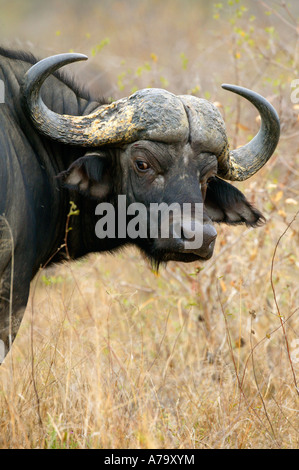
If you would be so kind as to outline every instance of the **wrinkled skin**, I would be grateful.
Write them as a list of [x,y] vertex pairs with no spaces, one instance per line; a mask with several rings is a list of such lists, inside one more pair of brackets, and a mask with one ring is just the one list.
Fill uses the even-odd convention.
[[126,194],[127,203],[140,202],[148,207],[152,202],[171,204],[175,201],[181,205],[185,203],[204,203],[203,221],[204,225],[203,245],[196,251],[183,250],[180,246],[180,240],[169,239],[165,240],[158,239],[142,238],[134,240],[126,239],[125,242],[137,244],[152,261],[157,264],[171,260],[187,262],[207,260],[212,256],[216,235],[215,229],[211,228],[213,222],[221,222],[254,226],[259,225],[263,220],[262,216],[246,199],[243,194],[230,184],[225,182],[217,177],[217,160],[214,155],[203,152],[197,153],[196,144],[192,145],[188,142],[171,145],[148,141],[139,141],[128,145],[123,149],[114,150],[112,156],[110,151],[93,152],[74,162],[68,170],[59,174],[63,185],[70,189],[77,190],[87,197],[92,195],[98,202],[109,201],[117,208],[117,194]]
[[[20,104],[19,87],[23,76],[35,60],[30,57],[8,53],[0,49],[0,77],[5,83],[5,104],[0,104],[0,302],[0,339],[4,342],[7,353],[18,330],[28,298],[30,282],[41,266],[65,259],[65,250],[60,248],[64,243],[66,223],[71,201],[75,202],[80,211],[80,215],[71,219],[72,230],[68,233],[68,252],[72,258],[78,258],[91,252],[112,251],[127,244],[137,245],[155,265],[172,260],[187,262],[208,259],[212,256],[216,235],[212,222],[220,222],[258,226],[263,220],[262,215],[251,206],[240,191],[217,177],[217,159],[213,152],[213,144],[209,142],[209,148],[203,148],[202,142],[188,139],[174,144],[169,144],[152,141],[137,141],[124,146],[109,146],[98,149],[83,149],[53,142],[37,132],[24,113]],[[204,238],[202,247],[195,251],[184,250],[179,240],[114,238],[100,240],[95,233],[95,225],[99,218],[94,212],[99,202],[110,202],[116,207],[119,193],[127,196],[127,203],[142,202],[148,207],[153,202],[204,203]],[[60,114],[81,115],[89,113],[102,103],[92,100],[83,92],[57,74],[57,77],[49,77],[43,89],[43,100],[49,108]]]

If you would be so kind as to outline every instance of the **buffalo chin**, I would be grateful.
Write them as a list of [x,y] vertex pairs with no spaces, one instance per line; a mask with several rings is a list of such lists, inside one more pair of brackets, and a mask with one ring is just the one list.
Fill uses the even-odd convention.
[[142,252],[149,261],[153,269],[158,272],[160,265],[166,265],[169,261],[173,261],[186,263],[199,262],[204,262],[209,260],[213,254],[213,250],[205,256],[199,256],[198,254],[190,252],[191,253],[174,252],[164,251],[152,253],[149,253],[143,249]]

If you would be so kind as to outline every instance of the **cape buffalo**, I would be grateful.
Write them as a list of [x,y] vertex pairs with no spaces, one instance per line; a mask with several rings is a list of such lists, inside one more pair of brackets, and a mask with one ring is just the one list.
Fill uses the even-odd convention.
[[[101,100],[93,100],[88,93],[58,71],[64,65],[88,58],[80,54],[61,54],[38,61],[30,54],[2,49],[0,51],[0,78],[4,95],[0,108],[0,336],[7,353],[18,330],[28,298],[30,282],[41,266],[67,258],[65,254],[74,259],[92,252],[111,251],[127,244],[136,244],[155,265],[172,260],[187,262],[209,259],[212,255],[217,233],[212,222],[253,226],[261,224],[265,218],[249,203],[241,192],[224,180],[242,181],[255,174],[267,161],[273,153],[279,138],[279,120],[275,110],[263,97],[245,88],[229,85],[222,87],[246,98],[257,108],[261,117],[261,126],[257,135],[246,145],[235,150],[230,150],[223,120],[217,108],[206,100],[187,95],[177,96],[163,89],[143,89],[130,96],[108,104]],[[203,206],[202,218],[198,218],[194,210],[190,212],[189,222],[193,223],[193,233],[186,222],[179,222],[180,237],[151,236],[146,226],[146,236],[135,237],[124,234],[99,239],[95,229],[99,219],[98,203],[108,203],[117,209],[120,195],[126,197],[126,207],[137,202],[148,208],[152,204]],[[72,230],[67,234],[66,227],[69,219],[70,201],[74,202],[80,211],[80,215],[71,219]],[[202,232],[201,246],[191,247],[184,242],[191,239],[190,234]],[[174,229],[174,218],[169,218],[169,227]],[[119,216],[115,215],[114,224],[119,224]]]

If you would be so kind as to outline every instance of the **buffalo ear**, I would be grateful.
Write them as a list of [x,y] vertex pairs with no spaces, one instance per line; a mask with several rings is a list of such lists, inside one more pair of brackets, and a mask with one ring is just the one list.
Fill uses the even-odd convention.
[[244,224],[253,227],[264,225],[262,224],[266,222],[264,216],[248,202],[243,193],[233,186],[225,181],[215,176],[208,184],[204,206],[210,218],[216,222],[234,225],[235,224]]
[[106,197],[110,191],[111,187],[111,181],[108,169],[106,155],[103,153],[90,152],[85,154],[84,156],[73,162],[69,168],[56,176],[60,181],[63,187],[80,192],[83,195],[98,199],[102,199]]

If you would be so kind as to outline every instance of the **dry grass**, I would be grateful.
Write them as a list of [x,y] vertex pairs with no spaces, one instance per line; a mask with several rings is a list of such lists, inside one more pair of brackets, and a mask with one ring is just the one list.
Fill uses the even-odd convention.
[[[298,393],[295,383],[299,373],[299,354],[295,352],[299,335],[298,313],[299,301],[299,215],[280,241],[273,259],[276,244],[298,210],[298,140],[290,136],[296,128],[296,117],[288,114],[288,90],[278,90],[272,82],[266,90],[283,114],[284,133],[280,146],[270,164],[249,182],[238,185],[267,217],[267,225],[258,229],[222,226],[218,228],[218,241],[214,257],[205,266],[171,263],[155,275],[139,253],[131,249],[115,255],[92,255],[86,259],[41,271],[33,283],[29,304],[12,351],[0,369],[0,448],[298,448]],[[188,82],[198,83],[194,73],[198,64],[189,64],[187,71],[181,65],[178,48],[172,64],[166,62],[163,74],[167,75],[173,90],[186,91]],[[239,145],[256,132],[255,114],[249,109],[251,121],[238,114],[238,107],[222,108],[231,133],[235,123]],[[159,52],[148,45],[145,53],[140,42],[135,55],[139,58],[155,51],[160,60],[150,71],[134,76],[137,84],[146,76],[158,81],[161,71],[156,68],[167,54],[167,46]],[[208,66],[216,70],[209,82],[213,99],[213,84],[233,80],[236,71],[232,67],[230,80],[222,77],[222,69],[214,58]],[[179,18],[178,0],[167,24],[165,7],[160,11],[167,28],[158,34],[171,35],[173,18]],[[248,68],[240,66],[237,70],[240,81],[244,83]],[[195,32],[185,26],[187,48]],[[126,75],[125,90],[117,90],[121,96],[133,85]],[[122,2],[113,2],[114,9],[120,8],[130,14]],[[224,36],[234,44],[231,34],[222,24]],[[125,51],[135,38],[127,33]],[[194,21],[195,2],[191,2],[190,21]],[[291,72],[285,71],[285,81],[293,77]],[[200,96],[205,91],[204,78],[201,82]],[[199,49],[195,47],[189,52],[194,58]],[[240,123],[254,122],[249,129]],[[111,52],[111,63],[118,58]],[[178,73],[171,82],[173,69]]]
[[[266,227],[258,230],[222,229],[216,256],[200,272],[197,265],[182,266],[172,263],[156,276],[136,251],[131,250],[115,256],[93,255],[86,260],[49,269],[41,273],[33,284],[30,302],[12,354],[1,368],[1,447],[202,448],[298,447],[298,398],[280,320],[273,299],[270,281],[271,260],[277,235],[273,231],[274,223],[270,221]],[[298,223],[287,232],[278,249],[274,272],[274,285],[289,344],[298,337],[298,289]],[[291,361],[298,375],[298,362]]]

